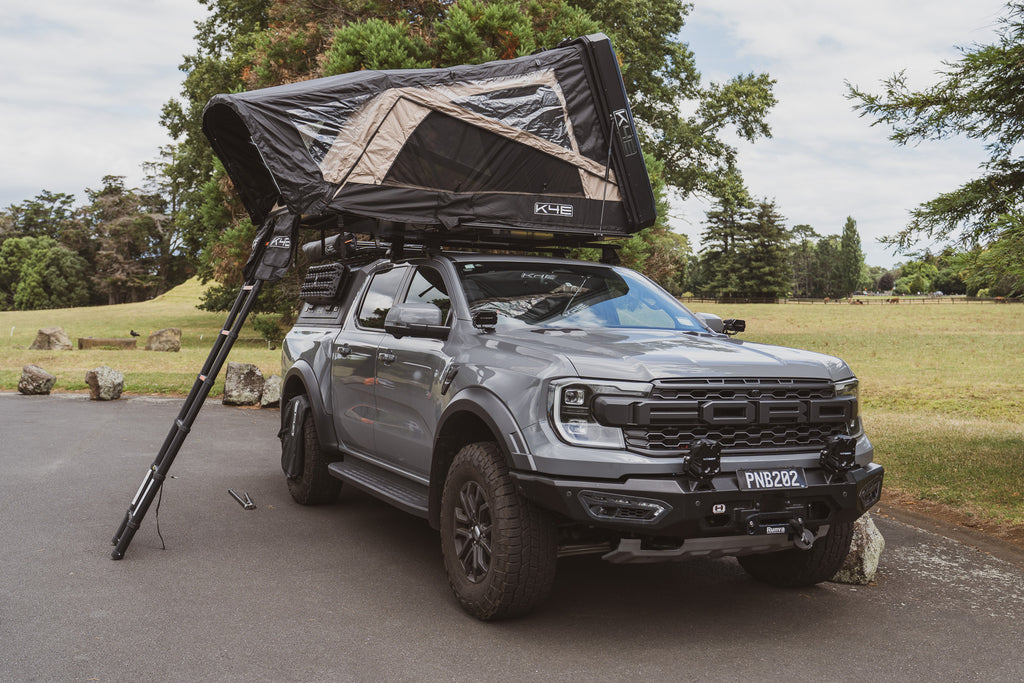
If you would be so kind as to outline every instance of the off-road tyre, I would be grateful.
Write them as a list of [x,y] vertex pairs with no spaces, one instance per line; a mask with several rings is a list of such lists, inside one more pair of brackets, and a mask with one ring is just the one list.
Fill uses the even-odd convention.
[[467,445],[458,452],[449,470],[443,491],[441,513],[441,541],[444,563],[452,590],[465,611],[482,620],[492,620],[522,615],[536,608],[549,594],[554,581],[557,557],[557,543],[555,527],[547,514],[517,493],[504,457],[495,442],[480,442]]
[[850,549],[853,533],[853,525],[850,521],[831,525],[828,533],[824,537],[817,540],[809,550],[803,550],[795,548],[772,553],[742,556],[737,559],[745,571],[755,579],[777,586],[786,587],[803,587],[813,585],[828,580],[841,568]]
[[328,462],[325,458],[317,433],[311,410],[307,410],[302,425],[303,463],[301,474],[295,478],[287,478],[287,486],[294,501],[303,505],[318,505],[332,502],[336,499],[343,483],[331,475],[327,469]]

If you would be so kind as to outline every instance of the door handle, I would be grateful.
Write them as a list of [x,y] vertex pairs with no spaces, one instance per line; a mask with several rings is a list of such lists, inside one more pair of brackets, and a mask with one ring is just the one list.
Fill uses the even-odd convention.
[[352,352],[351,346],[344,342],[340,347],[337,348],[337,354],[341,357],[348,357]]
[[393,363],[396,359],[396,355],[392,351],[388,350],[379,351],[377,356],[378,360],[387,365]]

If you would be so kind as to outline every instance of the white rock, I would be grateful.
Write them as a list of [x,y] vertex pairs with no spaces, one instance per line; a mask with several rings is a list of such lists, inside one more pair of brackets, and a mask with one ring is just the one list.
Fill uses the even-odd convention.
[[225,379],[224,394],[222,401],[223,405],[247,406],[256,405],[260,403],[265,381],[261,371],[257,365],[246,363],[228,362]]
[[90,399],[106,401],[119,399],[124,387],[124,375],[119,371],[107,366],[102,366],[86,372],[85,380],[90,389]]
[[842,567],[832,578],[831,582],[859,585],[865,585],[873,581],[885,543],[884,539],[871,518],[869,514],[865,514],[854,523],[853,538],[850,551]]
[[277,375],[272,375],[265,380],[262,395],[260,401],[261,408],[270,408],[279,406],[281,397],[281,386],[282,378]]

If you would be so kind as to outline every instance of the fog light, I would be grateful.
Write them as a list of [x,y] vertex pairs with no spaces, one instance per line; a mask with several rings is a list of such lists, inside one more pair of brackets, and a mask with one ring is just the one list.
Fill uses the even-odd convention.
[[831,473],[840,473],[855,468],[856,438],[848,435],[833,435],[826,440],[827,446],[821,452],[819,460],[821,466]]
[[578,497],[587,513],[595,519],[648,524],[656,522],[672,510],[672,506],[664,501],[624,495],[611,494],[585,490],[579,493]]
[[875,481],[870,483],[862,488],[858,494],[860,501],[862,510],[866,511],[879,502],[881,495],[882,483],[882,479],[879,478]]
[[717,442],[710,439],[700,438],[691,443],[690,452],[683,465],[683,473],[701,480],[706,480],[720,473],[721,469],[720,459],[721,445]]

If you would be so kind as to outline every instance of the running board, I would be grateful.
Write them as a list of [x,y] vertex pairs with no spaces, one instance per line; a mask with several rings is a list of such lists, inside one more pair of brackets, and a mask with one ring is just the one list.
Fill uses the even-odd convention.
[[344,460],[329,464],[328,468],[331,475],[403,510],[414,515],[424,518],[428,518],[429,494],[428,488],[399,475],[383,469],[358,458],[349,456]]

